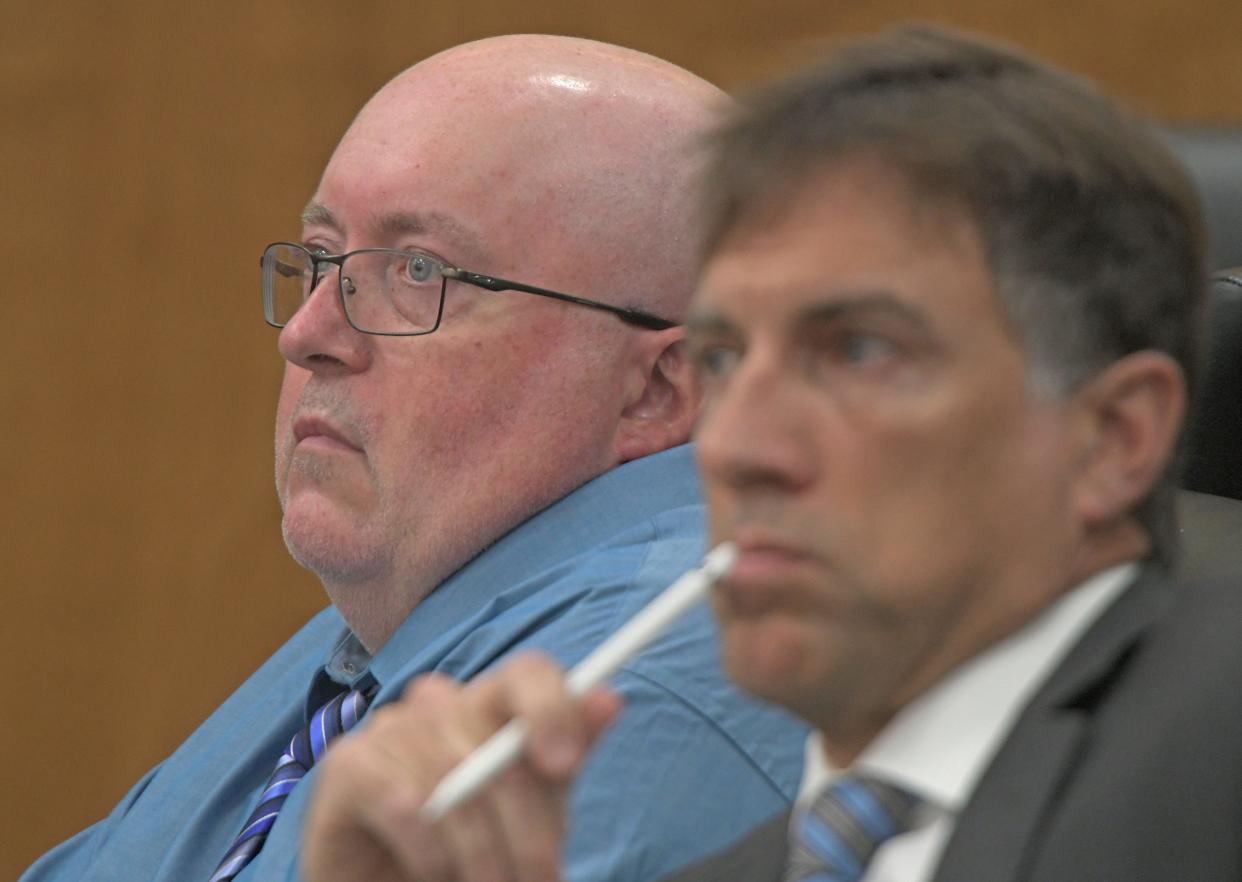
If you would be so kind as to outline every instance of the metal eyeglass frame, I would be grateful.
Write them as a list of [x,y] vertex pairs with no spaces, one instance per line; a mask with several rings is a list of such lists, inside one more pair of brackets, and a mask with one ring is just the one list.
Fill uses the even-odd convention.
[[[297,243],[285,242],[274,242],[266,246],[260,259],[260,267],[272,247],[285,246],[300,250],[307,254],[313,269],[311,292],[317,288],[320,277],[320,265],[325,263],[336,265],[340,271],[348,258],[358,253],[383,253],[422,258],[437,266],[441,277],[441,287],[435,324],[427,330],[407,331],[373,331],[358,327],[350,314],[344,285],[346,277],[338,271],[338,291],[345,316],[351,327],[359,332],[379,336],[420,336],[437,331],[442,321],[447,284],[450,279],[493,292],[514,291],[536,295],[612,313],[626,323],[643,329],[660,330],[676,327],[678,323],[641,310],[625,308],[514,281],[474,272],[450,265],[425,252],[382,248],[364,248],[336,255],[316,253]],[[264,311],[265,321],[273,327],[282,328],[287,322],[281,324],[266,318],[270,311],[274,316],[274,309],[268,310],[266,303],[269,295],[264,291],[265,307]]]

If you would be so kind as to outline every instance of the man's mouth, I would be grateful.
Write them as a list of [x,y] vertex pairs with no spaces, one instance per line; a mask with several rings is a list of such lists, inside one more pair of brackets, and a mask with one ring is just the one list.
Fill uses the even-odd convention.
[[311,415],[304,415],[296,419],[293,425],[293,435],[296,447],[304,444],[329,449],[345,449],[355,452],[362,452],[362,446],[351,434],[323,417]]

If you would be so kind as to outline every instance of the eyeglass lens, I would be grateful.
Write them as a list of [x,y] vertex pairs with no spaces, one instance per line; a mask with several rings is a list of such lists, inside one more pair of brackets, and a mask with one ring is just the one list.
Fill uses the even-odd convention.
[[[429,257],[382,250],[363,250],[351,253],[339,261],[316,260],[306,249],[287,243],[276,243],[267,248],[261,261],[263,301],[266,321],[279,328],[287,324],[313,292],[313,285],[338,284],[349,320],[359,330],[384,334],[418,334],[434,330],[440,322],[442,298],[442,276],[437,263]],[[339,280],[325,281],[339,271]]]

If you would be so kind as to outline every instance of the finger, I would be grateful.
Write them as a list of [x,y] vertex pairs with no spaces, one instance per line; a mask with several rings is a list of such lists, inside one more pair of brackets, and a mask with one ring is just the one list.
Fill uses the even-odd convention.
[[[429,760],[433,753],[437,759],[425,767],[437,769],[437,780],[483,743],[508,718],[497,713],[494,708],[506,706],[505,702],[490,698],[484,700],[473,687],[463,689],[445,679],[426,682],[415,696],[423,712],[422,736],[429,742],[421,752],[424,760]],[[457,882],[508,882],[514,877],[508,862],[503,830],[490,800],[474,798],[449,813],[436,824],[437,833]]]
[[599,737],[624,711],[624,702],[620,695],[607,686],[600,686],[593,689],[579,700],[586,727],[588,740],[593,744]]
[[[458,684],[441,674],[420,677],[407,687],[401,701],[374,710],[366,727],[350,736],[328,754],[321,769],[325,794],[316,800],[315,810],[322,810],[337,827],[326,826],[328,847],[333,850],[332,860],[348,873],[341,879],[370,878],[335,855],[348,852],[372,869],[398,873],[394,878],[432,882],[465,879],[469,872],[484,880],[496,875],[485,866],[501,848],[500,838],[488,816],[470,812],[455,819],[461,830],[453,838],[422,820],[421,806],[436,782],[468,752],[487,730],[488,722],[469,707]],[[482,853],[483,873],[474,870]],[[322,882],[335,882],[335,878],[325,875]],[[463,851],[463,834],[469,844]]]
[[526,722],[534,750],[543,754],[523,761],[491,783],[484,793],[447,815],[436,827],[444,861],[424,870],[417,854],[407,859],[416,879],[433,879],[446,863],[459,882],[508,882],[514,880],[547,882],[558,878],[565,822],[564,798],[570,773],[581,763],[591,742],[620,709],[620,700],[607,689],[596,690],[581,703],[567,692],[562,669],[547,657],[532,654],[515,659],[465,689],[444,677],[425,677],[411,686],[402,702],[420,722],[405,744],[420,761],[412,776],[434,773],[437,780],[516,714]]
[[552,778],[564,779],[581,763],[588,745],[586,722],[576,698],[569,693],[563,669],[547,655],[532,652],[518,656],[486,678],[477,682],[473,696],[497,724],[516,716],[523,720],[528,732],[527,757],[537,771]]
[[532,654],[518,658],[469,690],[498,724],[515,713],[525,721],[530,738],[524,758],[494,781],[478,800],[491,809],[492,822],[504,846],[505,863],[513,879],[522,882],[548,882],[559,879],[565,829],[565,805],[571,772],[581,764],[592,741],[620,711],[620,699],[608,688],[595,689],[581,700],[568,693],[561,668],[545,656]]
[[302,870],[308,882],[342,882],[359,878],[388,882],[418,878],[450,878],[446,851],[419,815],[425,788],[409,776],[407,767],[383,746],[383,738],[364,738],[360,736],[343,738],[322,760],[316,774],[316,790],[308,811],[306,830],[302,842]]
[[508,852],[503,831],[495,815],[492,801],[487,798],[477,798],[468,801],[448,813],[435,826],[454,872],[455,882],[511,882],[516,878],[507,859]]
[[508,865],[516,882],[552,882],[559,881],[565,829],[565,797],[570,785],[537,774],[528,762],[524,761],[505,771],[497,780],[487,796],[501,833]]
[[[513,878],[519,882],[552,882],[561,878],[561,863],[566,826],[566,805],[571,782],[568,778],[551,777],[534,768],[528,757],[498,777],[484,797],[490,804],[507,852],[507,863]],[[587,744],[594,740],[622,709],[619,697],[609,689],[599,688],[578,700],[576,710],[579,714]]]

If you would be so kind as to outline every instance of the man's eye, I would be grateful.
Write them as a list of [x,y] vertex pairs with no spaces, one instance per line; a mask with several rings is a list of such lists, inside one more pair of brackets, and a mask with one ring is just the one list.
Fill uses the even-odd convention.
[[436,263],[428,257],[421,255],[411,255],[405,263],[405,273],[409,281],[420,284],[430,281],[437,275],[438,269]]
[[705,378],[719,378],[727,375],[735,368],[740,358],[740,352],[734,347],[715,344],[707,344],[693,347],[693,363],[698,373]]
[[898,348],[891,340],[877,335],[862,333],[851,333],[842,336],[835,347],[836,354],[841,361],[853,364],[865,364],[890,358],[898,353]]

